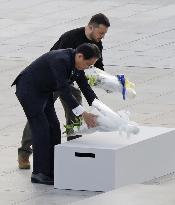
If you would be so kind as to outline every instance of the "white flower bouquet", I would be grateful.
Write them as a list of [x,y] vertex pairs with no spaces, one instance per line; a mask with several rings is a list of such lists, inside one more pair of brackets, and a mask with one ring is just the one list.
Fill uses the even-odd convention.
[[98,126],[93,128],[88,128],[86,124],[83,120],[81,120],[78,122],[68,126],[70,126],[69,128],[73,129],[75,135],[78,134],[89,134],[97,131],[101,132],[105,132],[118,131],[121,135],[123,131],[124,132],[129,136],[131,134],[137,134],[139,131],[138,125],[136,123],[129,120],[129,113],[123,111],[115,112],[112,110],[107,106],[100,101],[96,99],[95,99],[92,104],[92,108],[91,113],[97,115],[97,120]]
[[90,86],[94,86],[105,90],[105,91],[109,93],[114,92],[118,92],[122,93],[122,94],[124,101],[126,97],[129,98],[134,98],[136,95],[135,87],[134,83],[130,82],[123,74],[114,76],[104,71],[94,67],[93,68],[87,69],[85,72],[88,82]]

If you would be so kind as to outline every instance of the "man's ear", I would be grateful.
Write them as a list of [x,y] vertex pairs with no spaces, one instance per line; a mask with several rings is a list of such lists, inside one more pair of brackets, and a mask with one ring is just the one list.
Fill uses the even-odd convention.
[[79,53],[77,54],[79,59],[83,59],[84,61],[84,55],[81,53]]
[[92,32],[93,28],[93,25],[89,25],[89,28]]

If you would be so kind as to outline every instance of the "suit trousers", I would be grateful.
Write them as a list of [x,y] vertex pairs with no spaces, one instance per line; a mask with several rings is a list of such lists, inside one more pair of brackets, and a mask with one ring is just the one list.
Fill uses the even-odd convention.
[[[28,155],[32,154],[32,147],[31,149],[32,141],[32,134],[29,123],[27,122],[23,131],[23,133],[21,142],[21,146],[22,147],[18,148],[18,154],[22,156],[30,156]],[[54,92],[53,96],[54,102],[56,101],[58,97],[59,97],[61,102],[63,106],[65,113],[66,123],[67,125],[73,123],[71,122],[76,122],[76,117],[73,113],[72,111],[67,105],[61,97],[60,98],[58,92]],[[82,99],[81,92],[77,87],[76,89],[72,83],[71,88],[72,94],[81,105],[82,103]],[[71,135],[72,132],[73,134],[73,130],[70,130],[69,133],[66,134]]]
[[[36,89],[31,87],[27,88],[28,84],[22,82],[24,81],[19,81],[16,86],[16,95],[24,111],[28,121],[32,135],[31,139],[33,151],[33,174],[42,173],[49,176],[53,176],[54,166],[54,145],[61,143],[61,135],[60,124],[55,111],[54,104],[53,93],[47,94],[36,92]],[[23,89],[25,86],[25,90]]]

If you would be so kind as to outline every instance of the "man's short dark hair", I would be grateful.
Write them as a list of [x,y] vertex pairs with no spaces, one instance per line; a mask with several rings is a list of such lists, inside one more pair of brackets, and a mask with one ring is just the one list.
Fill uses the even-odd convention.
[[80,53],[83,54],[84,58],[84,59],[89,60],[87,59],[95,58],[99,59],[101,57],[101,53],[98,47],[99,46],[94,45],[96,44],[86,43],[84,43],[82,44],[76,48],[76,53]]
[[92,16],[88,24],[89,25],[94,25],[99,26],[101,24],[107,27],[110,27],[110,23],[108,18],[103,14],[102,13],[98,13],[98,14]]

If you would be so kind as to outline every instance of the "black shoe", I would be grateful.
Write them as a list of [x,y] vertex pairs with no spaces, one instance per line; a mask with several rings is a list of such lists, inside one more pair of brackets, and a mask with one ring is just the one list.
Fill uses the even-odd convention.
[[48,176],[41,173],[35,174],[32,173],[31,177],[31,181],[32,183],[36,183],[50,185],[54,185],[54,179]]
[[74,139],[82,137],[82,135],[75,135],[73,136],[74,135],[70,136],[67,137],[67,141],[70,141]]

